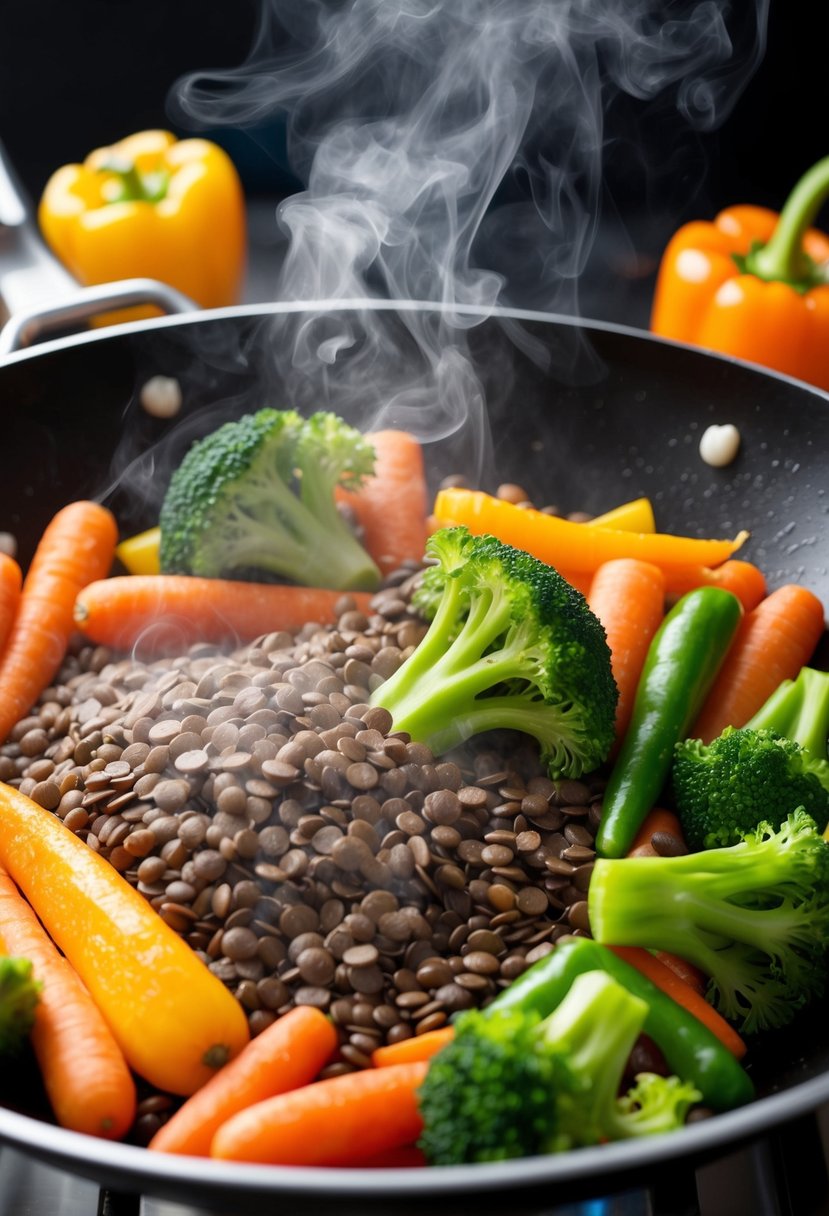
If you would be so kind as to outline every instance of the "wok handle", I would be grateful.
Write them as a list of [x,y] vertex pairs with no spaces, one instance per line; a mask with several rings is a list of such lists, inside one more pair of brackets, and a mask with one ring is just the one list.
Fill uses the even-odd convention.
[[136,278],[76,289],[69,295],[52,303],[31,310],[14,313],[0,331],[0,358],[29,345],[50,331],[70,329],[82,324],[94,316],[113,310],[151,304],[170,316],[196,311],[198,307],[189,297],[162,282],[146,278]]
[[0,142],[0,323],[7,318],[0,332],[0,357],[21,349],[51,331],[79,326],[93,317],[111,310],[151,304],[167,315],[196,311],[198,306],[182,293],[159,281],[146,278],[129,279],[82,288],[51,253],[40,238],[30,205]]

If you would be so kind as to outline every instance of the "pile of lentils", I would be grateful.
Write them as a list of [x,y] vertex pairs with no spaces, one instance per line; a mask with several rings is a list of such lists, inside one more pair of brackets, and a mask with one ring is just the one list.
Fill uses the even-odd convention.
[[[135,886],[241,1002],[254,1036],[295,1004],[313,1005],[329,1013],[339,1032],[340,1051],[324,1076],[364,1068],[375,1048],[441,1027],[457,1012],[485,1004],[565,935],[589,933],[586,898],[601,807],[602,779],[550,780],[533,741],[511,732],[494,732],[439,760],[425,746],[394,730],[387,710],[369,705],[370,694],[411,654],[427,627],[409,607],[420,569],[410,564],[389,577],[366,616],[344,595],[334,627],[309,623],[295,636],[278,631],[230,652],[200,643],[176,658],[128,657],[76,639],[56,680],[0,749],[0,776],[56,815]],[[146,1142],[173,1103],[167,1096],[150,1094],[140,1107],[134,1138]]]

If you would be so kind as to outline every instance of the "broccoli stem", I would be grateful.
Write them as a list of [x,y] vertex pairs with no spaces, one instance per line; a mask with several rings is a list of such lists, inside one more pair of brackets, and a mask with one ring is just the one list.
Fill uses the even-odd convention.
[[[780,889],[780,852],[754,844],[750,864],[740,865],[740,855],[749,847],[744,845],[671,859],[669,868],[662,858],[656,867],[650,859],[633,859],[597,865],[591,878],[591,926],[597,940],[673,952],[698,966],[710,977],[724,976],[730,964],[722,952],[733,941],[774,958],[787,957],[804,924],[803,908],[794,906]],[[764,892],[781,895],[781,903],[771,907],[733,903],[732,898]],[[696,864],[702,856],[704,865]]]
[[827,744],[829,736],[829,673],[804,666],[795,680],[784,680],[763,706],[746,725],[751,729],[768,729],[799,744],[817,761],[829,759]]
[[[468,613],[455,639],[446,648],[446,638],[460,616],[461,587],[451,579],[425,637],[407,663],[405,672],[400,669],[383,685],[382,702],[393,715],[396,729],[406,731],[415,738],[430,739],[437,750],[444,750],[481,731],[497,727],[518,729],[532,734],[532,700],[517,693],[475,700],[498,684],[533,677],[533,651],[529,628],[513,627],[507,645],[492,653],[489,649],[510,627],[511,609],[507,595],[489,590],[473,596]],[[539,713],[539,732],[550,733],[550,706],[545,704],[543,719]],[[435,704],[435,691],[439,689],[439,703]]]
[[[229,555],[233,564],[227,564],[227,570],[255,568],[288,577],[303,585],[335,587],[342,590],[373,589],[378,583],[378,571],[371,558],[350,531],[336,510],[326,527],[283,482],[274,477],[261,487],[261,497],[242,497],[235,509],[240,517],[239,541]],[[270,522],[275,516],[279,527]]]
[[542,1024],[542,1041],[551,1049],[562,1052],[573,1075],[583,1079],[584,1089],[591,1089],[589,1106],[598,1139],[604,1129],[607,1113],[614,1107],[627,1060],[648,1015],[648,1004],[630,992],[609,975],[600,971],[590,971],[577,976],[562,1002]]

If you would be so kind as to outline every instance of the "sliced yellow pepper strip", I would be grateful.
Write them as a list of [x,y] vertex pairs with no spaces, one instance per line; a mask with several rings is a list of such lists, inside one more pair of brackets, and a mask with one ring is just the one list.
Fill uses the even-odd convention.
[[489,533],[561,570],[582,573],[594,572],[603,562],[620,557],[638,558],[665,569],[680,565],[700,565],[714,568],[729,558],[748,538],[748,532],[742,531],[734,540],[700,539],[656,533],[637,533],[597,526],[590,527],[531,509],[519,507],[481,492],[453,488],[440,491],[435,499],[434,514],[441,526],[455,524],[465,525],[474,534]]
[[[160,528],[156,526],[121,542],[116,549],[116,555],[130,574],[154,574],[160,572],[159,550],[160,542]],[[622,531],[649,533],[655,532],[655,524],[652,506],[648,498],[640,498],[619,506],[585,524],[575,525],[579,527],[610,527]],[[450,520],[434,521],[438,527],[450,526]]]
[[654,533],[656,529],[655,519],[652,504],[645,496],[620,505],[588,521],[588,526],[595,527],[603,527],[641,533]]
[[119,543],[115,551],[116,556],[130,574],[143,575],[160,573],[160,527],[156,526]]

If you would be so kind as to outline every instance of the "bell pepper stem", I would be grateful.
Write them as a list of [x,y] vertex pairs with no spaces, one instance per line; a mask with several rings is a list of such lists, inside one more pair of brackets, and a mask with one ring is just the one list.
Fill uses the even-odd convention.
[[809,169],[797,183],[785,203],[772,236],[765,245],[751,252],[746,258],[746,269],[758,277],[768,280],[778,280],[808,286],[816,278],[815,265],[803,249],[803,239],[829,194],[829,157],[825,157]]
[[162,171],[141,174],[134,163],[120,159],[111,159],[102,164],[99,171],[113,175],[117,178],[119,185],[117,196],[112,201],[124,202],[137,201],[158,202],[166,195],[169,183],[169,173]]

